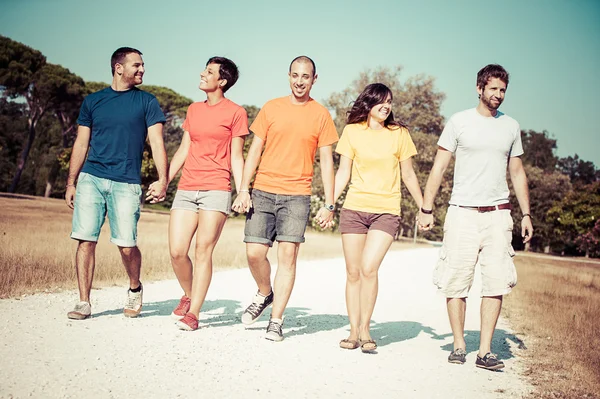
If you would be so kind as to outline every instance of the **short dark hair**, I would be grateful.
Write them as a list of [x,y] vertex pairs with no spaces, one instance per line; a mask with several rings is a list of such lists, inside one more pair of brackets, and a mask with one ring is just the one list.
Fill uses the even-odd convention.
[[234,62],[227,58],[223,57],[214,56],[207,61],[206,66],[210,64],[219,64],[219,75],[220,79],[225,79],[227,83],[222,88],[223,92],[225,92],[237,82],[239,75],[238,68]]
[[116,63],[123,64],[124,60],[128,54],[132,53],[136,53],[140,55],[142,55],[142,53],[138,50],[134,48],[128,47],[123,47],[119,48],[112,54],[111,59],[111,70],[113,77],[114,75],[115,71],[115,67]]
[[311,63],[313,68],[313,77],[316,76],[316,66],[314,62],[310,57],[302,55],[295,58],[294,58],[290,64],[289,68],[289,72],[291,72],[291,68],[293,63],[297,61],[299,62],[306,63]]
[[504,82],[508,87],[509,79],[509,74],[501,65],[495,64],[489,64],[480,70],[477,75],[477,87],[483,90],[490,79],[497,78]]

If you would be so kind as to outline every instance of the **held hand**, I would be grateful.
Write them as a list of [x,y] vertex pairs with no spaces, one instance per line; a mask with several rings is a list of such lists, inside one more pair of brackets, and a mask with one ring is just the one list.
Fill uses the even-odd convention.
[[161,181],[156,181],[149,185],[146,196],[146,201],[148,201],[152,204],[164,201],[166,197],[166,192],[167,186],[166,182]]
[[248,212],[252,207],[252,203],[250,195],[248,191],[242,191],[238,193],[232,206],[232,210],[238,213],[243,213]]
[[424,231],[428,231],[432,229],[434,225],[434,219],[433,214],[424,214],[424,213],[420,211],[418,215],[418,222],[420,230]]
[[71,185],[66,187],[65,198],[66,204],[70,207],[68,208],[74,209],[74,203],[76,191],[76,187]]
[[328,210],[324,207],[322,207],[318,212],[315,218],[315,219],[321,228],[324,229],[330,228],[334,226],[333,216],[333,212]]
[[523,243],[526,243],[530,241],[533,235],[533,228],[531,218],[530,216],[525,216],[521,221],[521,226],[523,241]]

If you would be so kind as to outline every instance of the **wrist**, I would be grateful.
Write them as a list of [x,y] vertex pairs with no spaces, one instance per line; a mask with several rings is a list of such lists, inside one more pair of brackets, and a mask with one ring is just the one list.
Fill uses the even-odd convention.
[[67,182],[66,187],[75,187],[77,186],[73,183],[68,183]]
[[243,193],[249,193],[249,190],[247,189],[240,189],[239,191],[238,189],[238,194]]
[[526,218],[524,217],[529,217],[531,220],[532,218],[530,213],[525,213],[522,215],[522,219]]
[[421,213],[425,214],[430,215],[433,213],[433,209],[428,209],[421,207],[420,209]]
[[322,208],[323,208],[329,211],[329,212],[333,212],[335,208],[336,207],[332,204],[329,204],[325,203]]

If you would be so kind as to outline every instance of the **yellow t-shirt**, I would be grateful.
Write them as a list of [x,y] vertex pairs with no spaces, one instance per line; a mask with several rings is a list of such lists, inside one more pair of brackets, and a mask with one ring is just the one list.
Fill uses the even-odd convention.
[[400,209],[401,193],[400,188],[401,172],[399,163],[417,154],[415,146],[406,128],[396,127],[375,130],[368,128],[365,122],[361,124],[351,124],[346,126],[337,145],[336,152],[353,160],[350,186],[343,207],[347,209],[379,214],[384,213],[400,215]]
[[292,104],[290,97],[286,96],[267,102],[258,114],[250,129],[255,135],[265,141],[265,146],[258,169],[253,187],[260,190],[275,194],[296,195],[310,195],[313,175],[313,166],[317,148],[331,145],[338,141],[338,136],[334,123],[328,110],[323,106],[311,98],[307,103],[300,105]]

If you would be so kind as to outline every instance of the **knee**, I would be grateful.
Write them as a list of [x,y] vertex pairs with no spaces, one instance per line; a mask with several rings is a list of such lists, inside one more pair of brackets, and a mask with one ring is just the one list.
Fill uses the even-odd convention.
[[369,280],[377,278],[378,272],[376,268],[370,268],[369,267],[361,269],[360,274],[361,278]]
[[176,248],[174,248],[170,250],[170,256],[172,261],[175,262],[179,262],[187,258],[188,257],[187,253],[183,250]]
[[347,281],[351,283],[357,283],[360,279],[361,274],[358,269],[354,270],[347,270]]
[[265,256],[261,253],[250,251],[247,252],[247,257],[248,263],[250,267],[256,267],[262,264],[266,260],[266,256]]
[[129,259],[130,259],[136,256],[138,252],[138,251],[137,247],[121,247],[120,250],[122,257]]

